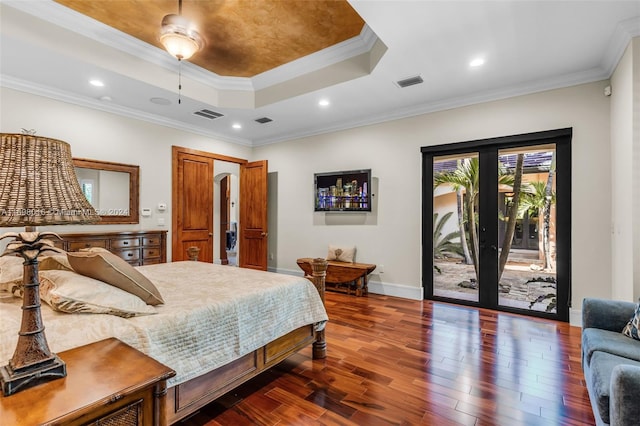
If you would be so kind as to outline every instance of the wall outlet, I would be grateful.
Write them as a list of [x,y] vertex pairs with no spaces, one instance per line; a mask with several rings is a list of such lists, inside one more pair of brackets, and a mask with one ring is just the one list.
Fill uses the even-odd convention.
[[383,272],[384,274],[384,266],[385,265],[381,264],[377,266],[378,272],[382,274]]

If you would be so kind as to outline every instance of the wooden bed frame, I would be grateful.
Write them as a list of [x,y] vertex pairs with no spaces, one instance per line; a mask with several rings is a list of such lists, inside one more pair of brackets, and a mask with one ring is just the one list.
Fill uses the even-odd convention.
[[[313,325],[308,325],[297,329],[234,361],[210,372],[168,389],[164,405],[164,410],[160,409],[164,414],[160,420],[160,424],[172,424],[196,412],[204,406],[312,343],[313,347],[313,359],[322,359],[326,357],[326,345],[324,329],[316,332]],[[312,281],[319,293],[324,304],[325,298],[325,280],[327,265],[327,261],[323,259],[310,259],[312,274],[305,277]]]

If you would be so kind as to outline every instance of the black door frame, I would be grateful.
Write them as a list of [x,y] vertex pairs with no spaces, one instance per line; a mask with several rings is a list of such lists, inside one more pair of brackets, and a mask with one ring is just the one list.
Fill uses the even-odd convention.
[[[553,130],[422,147],[422,282],[424,299],[437,300],[472,306],[479,306],[497,310],[553,319],[568,322],[571,299],[571,149],[572,127]],[[481,176],[479,190],[482,197],[479,207],[480,228],[479,239],[482,246],[483,236],[494,236],[497,242],[498,225],[494,214],[498,204],[498,173],[481,173],[497,164],[498,151],[503,149],[541,145],[552,143],[556,145],[556,249],[557,305],[556,314],[519,309],[498,305],[498,286],[487,291],[480,291],[478,302],[433,296],[433,158],[437,156],[475,152],[479,153],[479,164]],[[497,251],[490,247],[486,247],[480,251],[479,261],[483,266],[480,270],[480,282],[488,282],[496,279],[493,275],[497,269]]]

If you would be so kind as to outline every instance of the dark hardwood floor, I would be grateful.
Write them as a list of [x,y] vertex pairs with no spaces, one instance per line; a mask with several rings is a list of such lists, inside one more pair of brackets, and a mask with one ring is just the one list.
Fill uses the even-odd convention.
[[224,396],[181,424],[185,426],[216,425],[384,425],[592,425],[594,421],[580,365],[580,329],[563,323],[428,301],[414,301],[372,294],[359,298],[328,291],[326,304],[330,319],[327,327],[328,359],[314,361],[308,348],[231,393]]

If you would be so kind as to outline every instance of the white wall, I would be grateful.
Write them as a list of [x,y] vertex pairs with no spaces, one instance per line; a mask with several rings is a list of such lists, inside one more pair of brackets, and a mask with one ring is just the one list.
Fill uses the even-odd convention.
[[[0,131],[6,133],[20,133],[22,128],[36,130],[38,135],[62,140],[70,143],[73,157],[140,165],[140,208],[152,209],[152,217],[141,219],[138,225],[97,225],[42,227],[59,233],[76,232],[166,229],[171,230],[171,146],[175,145],[240,158],[250,158],[251,148],[215,140],[202,136],[113,114],[74,105],[1,87],[0,92]],[[157,203],[167,203],[168,209],[164,212],[157,212]],[[168,240],[168,259],[171,259],[171,235],[169,231]],[[159,218],[165,218],[165,226],[158,226]]]
[[[602,93],[608,81],[594,83],[460,108],[339,132],[255,148],[252,159],[268,159],[270,171],[278,174],[277,237],[279,242],[275,259],[278,271],[295,271],[297,257],[325,256],[328,244],[356,244],[360,261],[384,265],[384,274],[374,271],[369,288],[373,291],[421,298],[421,158],[420,147],[425,146],[570,127],[573,128],[572,153],[572,301],[574,310],[579,310],[582,297],[611,297],[611,254],[610,235],[611,213],[608,196],[611,190],[609,98]],[[370,168],[377,183],[374,212],[367,218],[313,213],[313,172],[330,170]]]
[[640,226],[637,218],[638,211],[634,212],[634,192],[633,169],[634,164],[633,149],[633,48],[630,43],[618,64],[611,78],[611,151],[612,173],[611,199],[612,213],[612,299],[632,300],[633,294],[634,270],[634,235],[632,231]]

